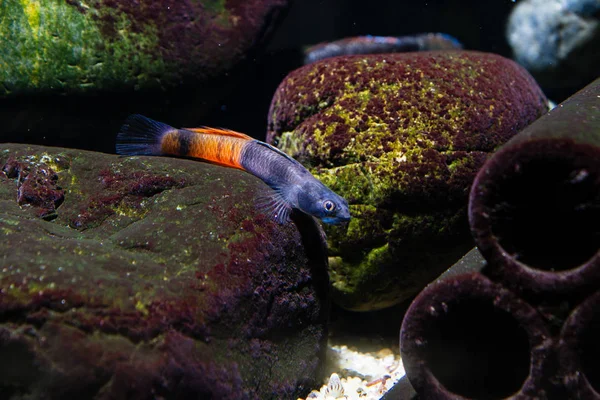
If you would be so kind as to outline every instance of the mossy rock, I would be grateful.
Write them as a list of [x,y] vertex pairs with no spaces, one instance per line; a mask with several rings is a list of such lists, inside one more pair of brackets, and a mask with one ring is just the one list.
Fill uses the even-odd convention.
[[37,146],[1,145],[0,150],[0,354],[0,391],[2,399],[129,398],[270,399],[297,398],[319,382],[326,342],[328,309],[325,245],[321,231],[311,218],[295,214],[294,221],[281,227],[255,206],[254,199],[269,188],[260,180],[240,171],[182,159],[135,157],[125,158],[106,154]]
[[304,163],[314,175],[349,201],[353,218],[347,227],[331,227],[327,228],[334,301],[351,310],[371,310],[391,306],[413,295],[466,252],[472,245],[466,218],[468,190],[476,172],[491,153],[516,133],[547,111],[547,100],[534,80],[522,67],[498,55],[465,51],[432,52],[339,57],[308,65],[290,73],[276,90],[269,113],[268,140]]
[[0,2],[0,119],[4,121],[1,141],[59,145],[111,152],[115,133],[128,114],[139,113],[180,126],[196,126],[205,115],[238,84],[263,50],[272,29],[290,0],[264,0],[124,1],[102,0],[81,1],[61,0],[8,0]]
[[118,2],[110,0],[75,1],[53,0],[29,1],[8,0],[0,3],[0,34],[2,41],[0,48],[0,97],[42,92],[55,93],[93,93],[105,90],[140,90],[169,89],[186,84],[200,83],[229,70],[242,59],[264,32],[266,19],[276,9],[286,4],[285,0],[260,0],[227,2],[223,0]]

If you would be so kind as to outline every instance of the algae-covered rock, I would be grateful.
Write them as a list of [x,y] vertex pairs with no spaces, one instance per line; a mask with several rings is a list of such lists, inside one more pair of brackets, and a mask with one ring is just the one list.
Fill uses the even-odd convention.
[[468,190],[475,173],[490,153],[547,110],[546,99],[533,79],[523,68],[509,60],[493,54],[449,51],[340,57],[323,61],[295,70],[286,77],[274,95],[269,114],[268,140],[304,163],[323,182],[348,199],[353,218],[347,227],[327,228],[334,300],[346,308],[356,310],[377,309],[392,305],[412,295],[454,262],[472,246],[466,219]]
[[240,171],[182,159],[137,157],[127,158],[99,153],[24,145],[1,145],[0,150],[0,354],[0,391],[2,399],[127,398],[277,399],[296,398],[317,382],[326,339],[327,291],[326,260],[322,235],[312,219],[298,214],[291,223],[281,227],[256,207],[253,199],[268,188],[261,180]]
[[56,0],[26,1],[9,0],[0,3],[0,34],[2,41],[0,48],[0,97],[40,91],[54,92],[85,93],[109,90],[172,88],[182,84],[202,82],[227,70],[245,57],[247,52],[265,31],[265,22],[273,11],[285,5],[287,0],[225,1],[221,0],[120,2],[111,0],[74,1]]
[[84,1],[74,0],[7,0],[0,2],[0,117],[3,123],[0,141],[45,144],[109,151],[113,148],[113,135],[127,115],[136,112],[181,126],[196,126],[205,114],[238,83],[261,52],[276,22],[290,0],[166,0],[127,1],[99,0]]

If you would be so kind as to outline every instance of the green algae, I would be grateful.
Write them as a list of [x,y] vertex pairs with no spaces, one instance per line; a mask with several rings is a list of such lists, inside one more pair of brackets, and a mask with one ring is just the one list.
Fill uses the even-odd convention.
[[286,148],[292,154],[298,154],[301,148],[300,144],[302,140],[301,136],[296,134],[294,131],[290,131],[286,132],[282,132],[279,138],[278,143],[279,148]]
[[136,91],[161,93],[165,90],[177,90],[183,83],[196,84],[221,75],[243,60],[246,52],[257,44],[264,27],[271,23],[270,11],[278,5],[268,1],[259,0],[257,4],[229,4],[223,0],[200,0],[189,2],[168,1],[130,2],[117,2],[106,0],[93,0],[88,2],[44,0],[8,0],[0,3],[0,36],[4,40],[0,51],[0,97],[36,94],[80,94],[117,91],[131,96]]
[[362,261],[358,263],[351,263],[345,262],[339,257],[330,257],[329,261],[331,266],[331,270],[336,272],[332,276],[332,286],[338,290],[351,294],[357,290],[356,284],[364,279],[377,274],[377,270],[384,264],[389,263],[390,259],[388,243],[378,248],[374,248],[367,252]]
[[202,3],[205,9],[210,12],[216,14],[222,14],[227,12],[226,5],[226,1],[224,0],[209,0],[207,1],[203,1]]
[[7,96],[14,92],[25,93],[31,91],[52,91],[85,92],[91,88],[104,89],[127,86],[143,89],[157,86],[156,77],[165,72],[164,62],[153,54],[158,42],[157,27],[148,23],[140,33],[131,31],[128,16],[110,9],[102,12],[111,14],[115,29],[119,34],[117,40],[109,40],[102,34],[98,21],[103,15],[93,11],[83,12],[65,2],[49,0],[32,1],[26,0],[10,0],[0,3],[0,36],[4,39],[0,50],[0,96]]

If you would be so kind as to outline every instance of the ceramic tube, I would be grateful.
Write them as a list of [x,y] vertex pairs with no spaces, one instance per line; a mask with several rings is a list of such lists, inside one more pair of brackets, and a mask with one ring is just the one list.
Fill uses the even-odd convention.
[[514,291],[556,298],[562,294],[588,295],[600,285],[600,81],[599,78],[516,135],[491,157],[480,170],[471,188],[469,210],[470,225],[476,244],[489,265],[484,274]]
[[558,344],[559,363],[562,369],[561,378],[568,391],[568,398],[579,399],[600,399],[600,370],[597,365],[600,357],[600,291],[598,291],[573,310],[563,326]]
[[430,285],[417,296],[406,313],[400,333],[401,354],[408,378],[420,398],[451,399],[475,398],[480,399],[499,399],[504,398],[519,399],[544,398],[546,371],[546,361],[552,358],[553,344],[542,317],[534,308],[511,292],[477,272],[447,278]]

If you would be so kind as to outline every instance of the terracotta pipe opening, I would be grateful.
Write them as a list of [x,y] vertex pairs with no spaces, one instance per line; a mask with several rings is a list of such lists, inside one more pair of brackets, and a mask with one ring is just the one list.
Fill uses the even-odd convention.
[[600,345],[598,341],[600,337],[600,313],[596,312],[593,319],[589,321],[583,335],[581,346],[581,355],[582,371],[588,381],[594,390],[600,395],[600,369],[598,363],[600,359]]
[[431,372],[448,391],[467,398],[486,399],[499,399],[507,397],[518,391],[528,377],[530,365],[530,351],[527,333],[509,313],[496,309],[490,302],[479,300],[456,304],[451,313],[438,320],[427,339],[426,363],[430,366]]
[[479,249],[490,264],[489,275],[499,279],[515,290],[547,291],[560,291],[577,290],[583,286],[593,286],[599,277],[598,267],[600,255],[600,167],[598,147],[577,143],[571,140],[554,138],[525,141],[500,150],[479,172],[472,186],[469,209],[469,215],[472,232]]
[[510,292],[479,274],[468,274],[454,277],[429,286],[414,301],[407,312],[402,325],[400,337],[401,352],[407,375],[416,391],[425,398],[454,399],[461,398],[494,399],[512,398],[519,399],[542,392],[541,383],[547,334],[543,321],[533,308]]
[[[519,261],[533,268],[549,271],[560,271],[574,268],[584,263],[594,256],[600,246],[600,207],[598,195],[598,177],[580,160],[575,160],[580,155],[576,152],[564,153],[548,144],[549,149],[543,152],[544,143],[539,143],[528,148],[522,148],[521,157],[517,158],[510,167],[511,173],[498,176],[495,185],[495,190],[489,200],[490,222],[493,235],[497,237],[500,246]],[[598,161],[590,160],[590,165]]]
[[600,399],[600,369],[598,365],[600,358],[600,311],[600,291],[589,297],[572,312],[563,327],[559,343],[559,349],[560,363],[563,370],[561,374],[572,398]]

